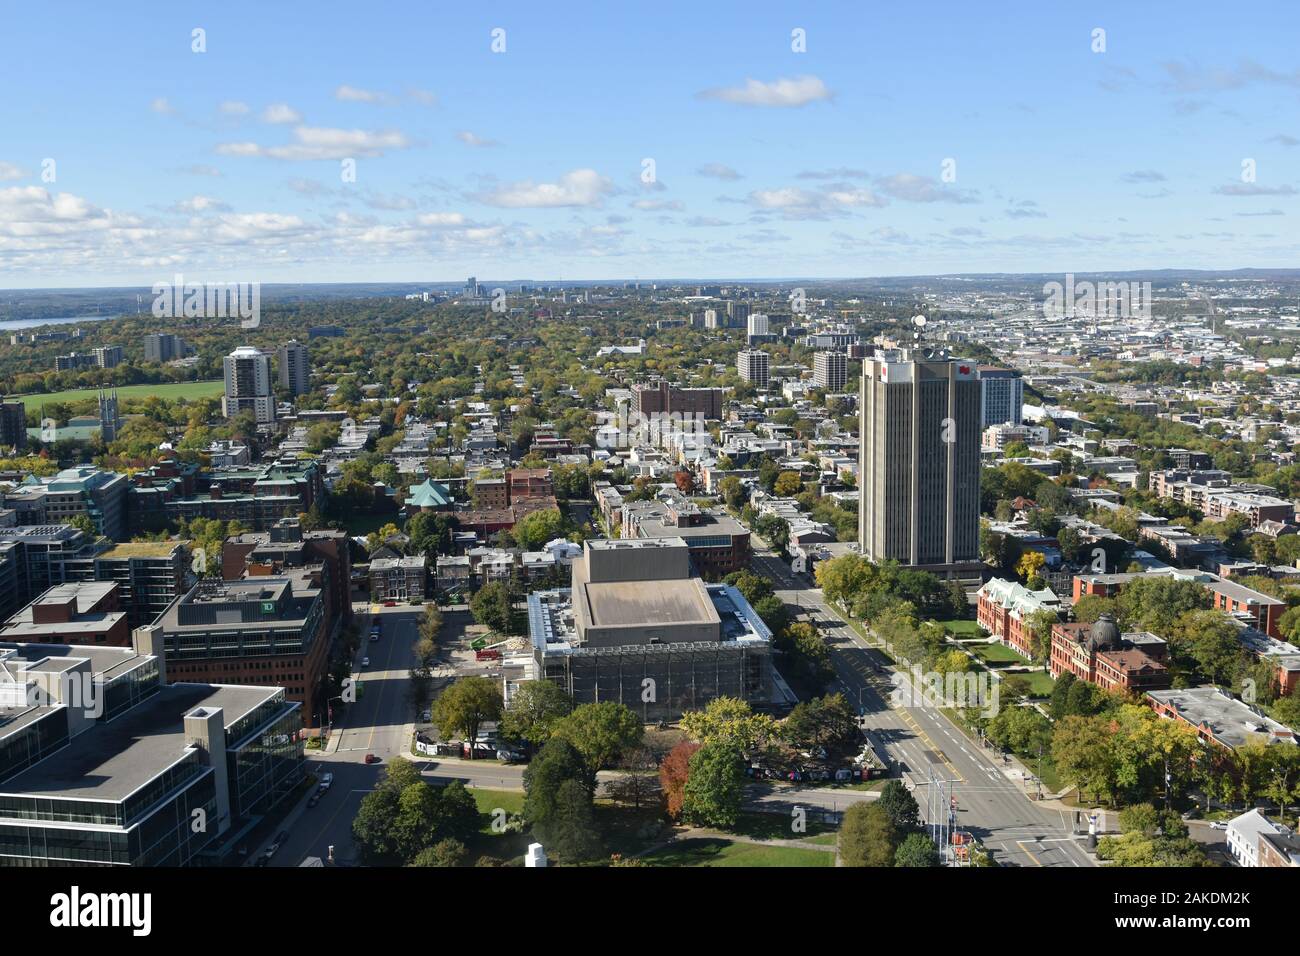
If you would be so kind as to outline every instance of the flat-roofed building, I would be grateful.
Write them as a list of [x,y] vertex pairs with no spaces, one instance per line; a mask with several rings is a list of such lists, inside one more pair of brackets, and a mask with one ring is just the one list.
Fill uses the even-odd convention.
[[1216,686],[1151,691],[1146,694],[1152,706],[1160,716],[1180,721],[1196,729],[1202,740],[1232,750],[1253,741],[1286,746],[1296,746],[1295,730],[1271,719]]
[[257,577],[233,581],[205,578],[170,606],[156,623],[162,630],[168,672],[175,677],[190,680],[285,687],[288,699],[302,704],[305,721],[318,716],[330,642],[337,621],[328,619],[324,592],[328,587],[328,565],[293,570],[274,577]]
[[120,609],[118,585],[114,583],[89,582],[54,586],[0,624],[0,640],[17,643],[75,644],[126,646],[130,644],[131,632],[127,614]]
[[427,593],[428,577],[427,557],[423,555],[389,558],[375,558],[370,563],[370,584],[372,600],[406,600],[425,597]]
[[672,719],[719,696],[733,696],[762,706],[771,700],[770,632],[742,595],[732,586],[708,584],[691,574],[690,550],[683,539],[664,538],[649,540],[601,540],[585,542],[583,556],[573,563],[571,589],[535,592],[529,596],[530,636],[537,675],[556,682],[579,703],[616,699],[647,719]]
[[642,416],[673,414],[685,416],[701,416],[708,420],[721,419],[723,389],[672,386],[666,379],[648,384],[634,386],[632,390],[632,410]]
[[303,773],[300,706],[287,700],[283,688],[169,682],[155,629],[139,629],[134,647],[118,648],[37,644],[0,644],[0,866],[182,866],[194,863],[218,864],[234,858],[235,845],[264,813],[295,790]]
[[863,554],[874,562],[889,560],[963,580],[979,580],[984,567],[979,551],[980,481],[980,379],[971,361],[930,358],[920,351],[908,350],[902,362],[880,357],[864,361],[861,389],[859,545]]
[[625,504],[621,510],[623,539],[680,539],[686,541],[695,570],[704,577],[715,580],[749,566],[752,556],[750,531],[742,524],[721,511],[705,510],[687,498],[674,497],[666,501],[633,502]]

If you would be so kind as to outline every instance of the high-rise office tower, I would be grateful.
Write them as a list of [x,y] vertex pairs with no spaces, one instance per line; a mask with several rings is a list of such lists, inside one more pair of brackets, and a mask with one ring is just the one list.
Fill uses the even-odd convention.
[[223,414],[230,419],[246,409],[251,410],[259,425],[275,421],[275,400],[272,393],[270,356],[255,348],[244,346],[236,349],[223,359],[225,390],[223,401]]
[[993,366],[980,366],[982,427],[1005,424],[1020,425],[1023,421],[1023,382],[1020,372],[1012,369]]
[[922,356],[915,350],[906,350],[900,360],[877,358],[864,361],[861,388],[859,544],[863,555],[876,562],[892,559],[948,577],[971,579],[979,577],[980,451],[981,429],[979,372],[972,362]]
[[308,351],[305,345],[293,339],[279,346],[277,358],[280,387],[288,391],[292,397],[310,392],[310,368]]
[[814,361],[814,381],[817,386],[830,392],[841,392],[845,389],[847,381],[847,356],[843,351],[827,350],[815,352]]
[[737,354],[737,369],[740,378],[758,388],[767,388],[770,383],[770,358],[767,352],[757,349],[742,349]]

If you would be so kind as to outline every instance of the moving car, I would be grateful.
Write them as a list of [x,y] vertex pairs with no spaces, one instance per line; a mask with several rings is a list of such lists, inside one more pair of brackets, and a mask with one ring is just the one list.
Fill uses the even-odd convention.
[[323,791],[318,790],[307,800],[307,808],[314,808],[320,801]]
[[326,792],[330,787],[334,779],[334,774],[331,772],[327,772],[321,775],[318,787],[319,792]]
[[362,662],[363,667],[369,666],[370,662],[368,655],[367,657],[363,657]]
[[268,846],[263,855],[263,859],[269,861],[281,847],[284,842],[288,839],[288,835],[287,831],[280,831]]

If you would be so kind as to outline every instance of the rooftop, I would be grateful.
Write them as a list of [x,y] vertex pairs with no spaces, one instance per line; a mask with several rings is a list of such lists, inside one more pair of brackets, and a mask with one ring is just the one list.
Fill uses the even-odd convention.
[[164,687],[156,694],[109,723],[99,723],[45,760],[0,785],[2,792],[72,799],[122,800],[180,759],[189,745],[184,730],[184,716],[197,707],[222,708],[224,724],[228,728],[264,702],[284,692],[280,687],[266,687],[178,683]]

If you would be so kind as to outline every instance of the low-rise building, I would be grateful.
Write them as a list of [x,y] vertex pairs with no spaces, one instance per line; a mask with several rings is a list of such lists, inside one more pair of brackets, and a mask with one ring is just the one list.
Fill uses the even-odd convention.
[[1052,627],[1049,671],[1055,679],[1068,671],[1077,678],[1105,689],[1139,692],[1169,688],[1170,675],[1166,665],[1167,653],[1166,642],[1148,632],[1133,632],[1121,634],[1113,618],[1103,613],[1095,623],[1058,623]]
[[423,555],[373,559],[370,564],[370,588],[372,600],[408,600],[414,598],[423,598],[427,593],[427,558]]
[[153,628],[141,628],[132,648],[18,644],[0,644],[0,834],[0,866],[182,866],[194,863],[218,864],[233,857],[237,841],[277,802],[295,790],[303,773],[300,706],[287,700],[283,688],[168,682],[160,640]]
[[994,637],[1029,658],[1035,657],[1034,640],[1031,627],[1033,615],[1044,611],[1058,617],[1063,609],[1059,597],[1049,588],[1032,590],[1014,581],[994,578],[984,584],[977,593],[977,622]]
[[728,585],[710,585],[691,574],[690,549],[680,537],[634,541],[600,540],[586,542],[583,557],[573,564],[571,589],[532,592],[529,598],[529,626],[536,674],[553,681],[580,703],[614,700],[626,704],[645,720],[672,719],[724,695],[762,705],[771,700],[773,681],[770,657],[771,632],[737,589]]

